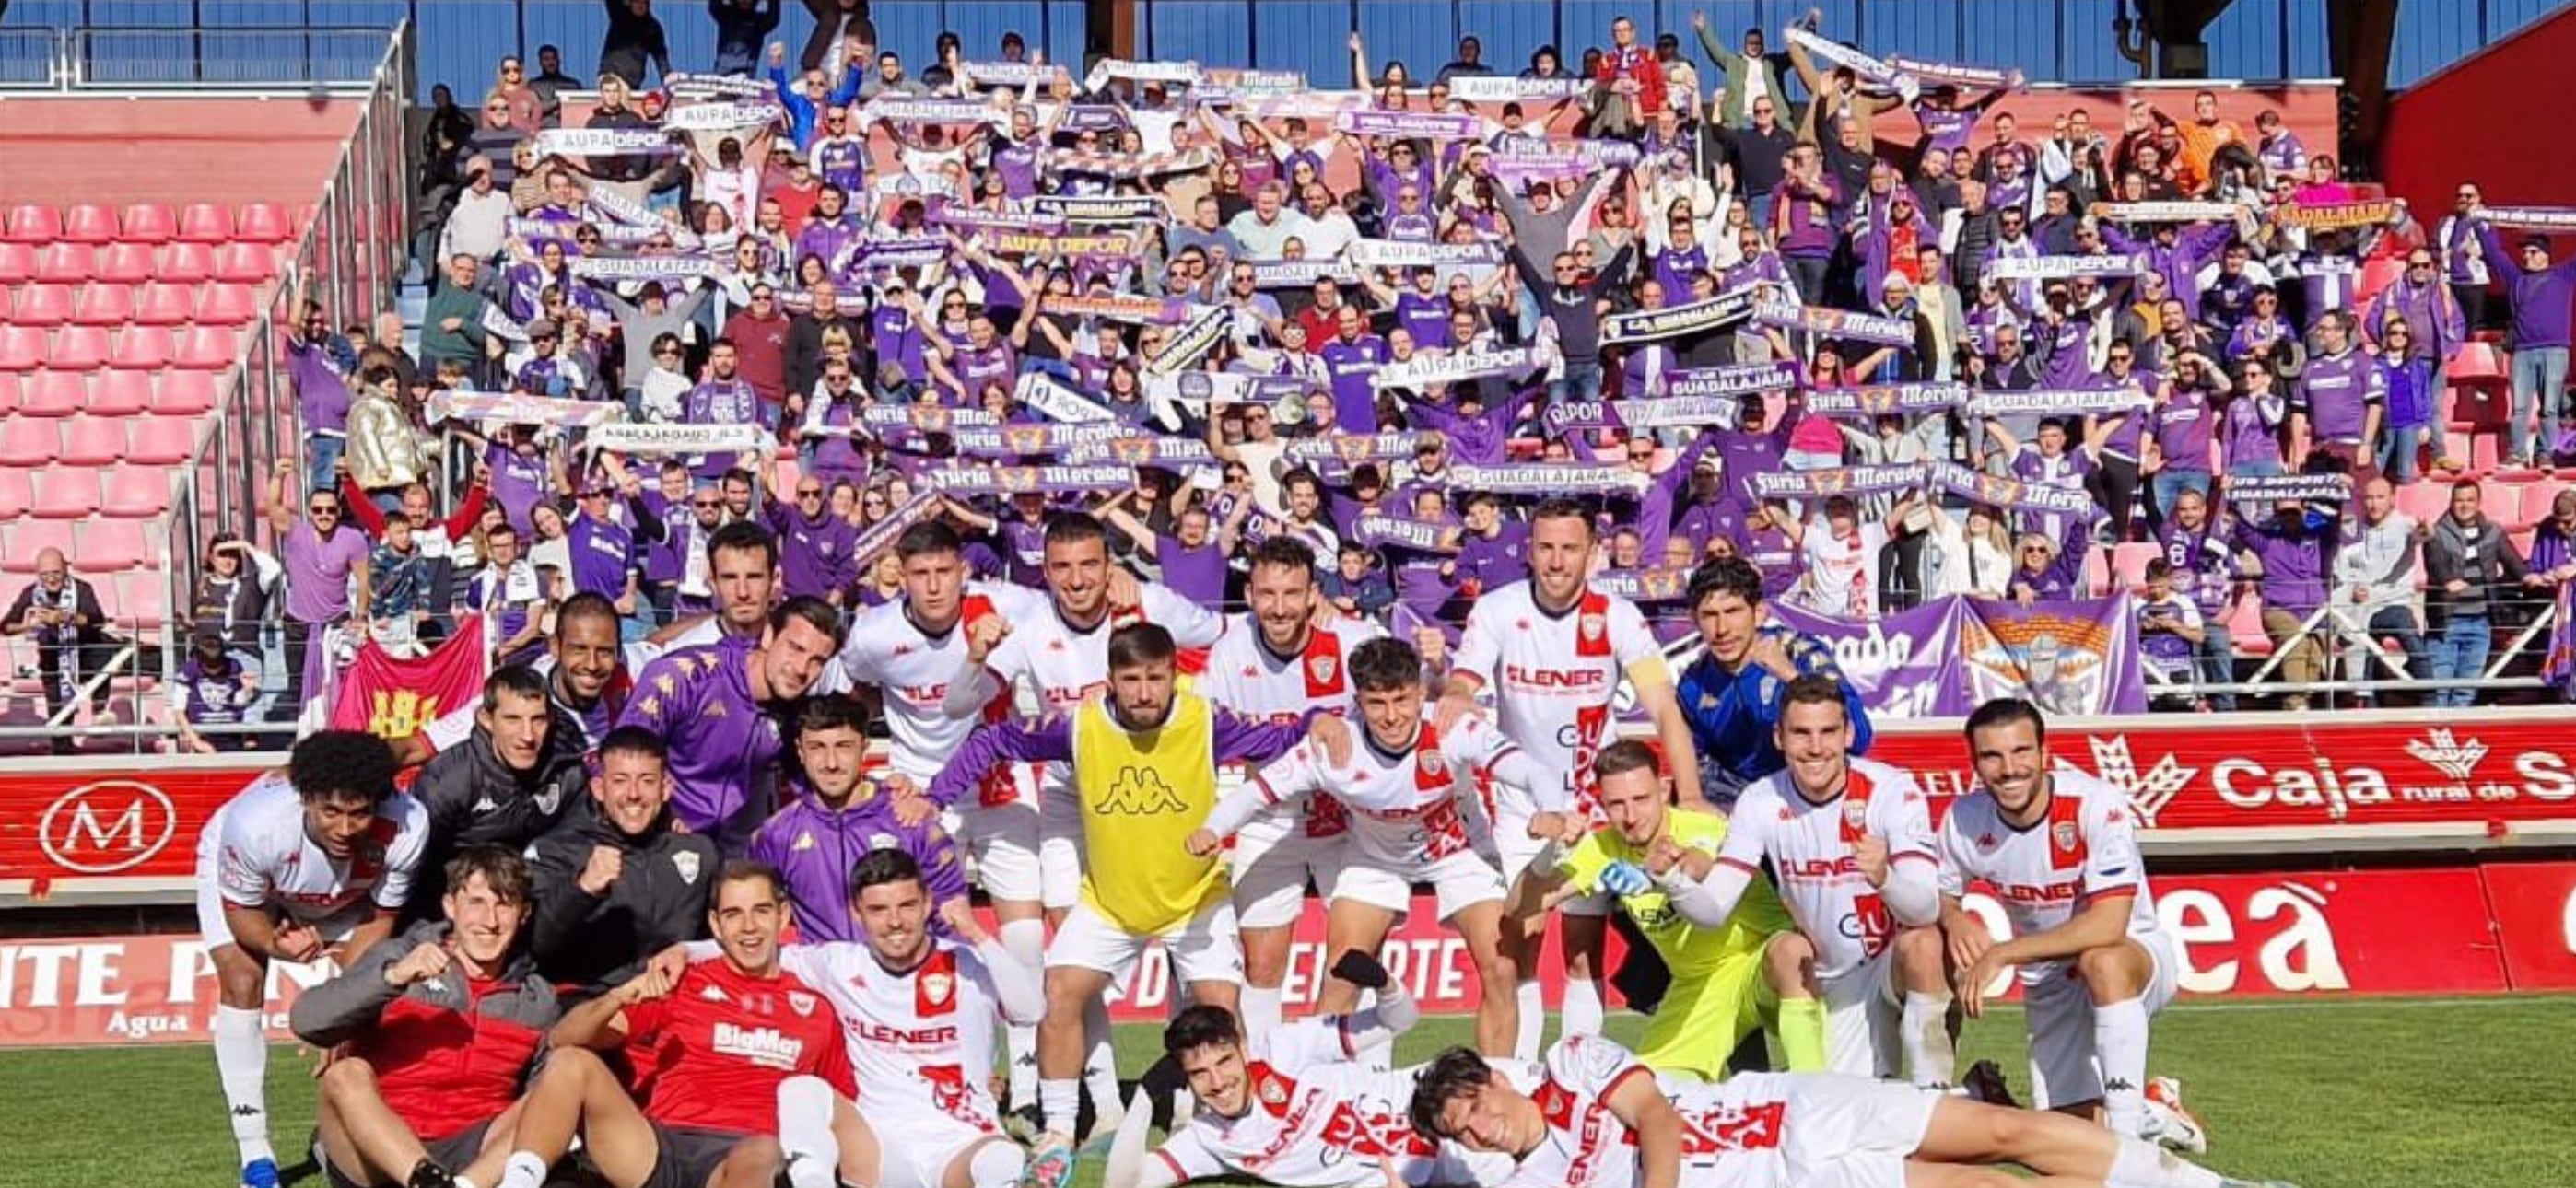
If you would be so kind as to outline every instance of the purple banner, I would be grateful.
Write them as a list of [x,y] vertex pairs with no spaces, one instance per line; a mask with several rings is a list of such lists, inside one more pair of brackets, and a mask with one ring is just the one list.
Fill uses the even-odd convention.
[[2011,601],[1952,597],[1865,622],[1827,618],[1781,601],[1771,607],[1779,621],[1826,644],[1874,714],[1890,718],[1962,716],[1989,699],[2024,696],[2056,716],[2144,713],[2147,703],[2131,599],[2122,598],[2038,602],[2026,607]]

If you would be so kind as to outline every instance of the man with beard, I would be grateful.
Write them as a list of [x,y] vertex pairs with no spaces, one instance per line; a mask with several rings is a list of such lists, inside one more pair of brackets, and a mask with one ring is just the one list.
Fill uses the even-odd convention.
[[782,749],[782,719],[791,705],[811,689],[842,642],[840,613],[817,598],[791,598],[768,616],[767,630],[758,639],[730,638],[718,644],[675,650],[654,661],[637,677],[637,691],[621,715],[619,727],[638,726],[662,740],[668,753],[676,819],[690,831],[712,838],[721,852],[739,855],[771,807],[776,762]]
[[496,846],[515,854],[555,825],[566,807],[578,799],[587,782],[582,760],[587,744],[569,713],[550,704],[546,680],[529,667],[513,665],[497,670],[486,679],[471,735],[463,745],[447,748],[425,765],[411,791],[427,811],[428,831],[421,875],[406,917],[411,923],[431,918],[430,904],[439,903],[448,889],[441,879],[448,860],[470,846]]
[[[1784,688],[1793,679],[1813,672],[1841,680],[1831,648],[1781,625],[1764,625],[1762,574],[1751,562],[1735,557],[1707,563],[1693,574],[1688,599],[1704,650],[1677,680],[1677,698],[1702,757],[1702,789],[1712,804],[1729,808],[1744,785],[1778,772],[1786,764],[1774,739]],[[1846,685],[1846,705],[1854,725],[1855,753],[1866,753],[1872,733],[1861,696]]]
[[[559,719],[573,727],[566,739],[580,752],[596,746],[605,737],[632,691],[634,682],[620,660],[620,617],[608,599],[595,593],[568,598],[557,610],[547,654],[530,668],[543,679],[544,694]],[[389,741],[399,766],[418,766],[468,738],[479,724],[481,711],[479,702],[435,720],[414,735]]]
[[715,529],[706,540],[707,580],[713,591],[714,612],[677,620],[628,649],[628,665],[639,669],[661,655],[687,648],[709,646],[731,639],[757,639],[764,631],[776,597],[779,554],[777,539],[768,529],[756,523],[738,519]]
[[940,903],[965,900],[968,892],[952,838],[931,820],[907,825],[897,818],[890,789],[866,771],[867,713],[854,698],[832,694],[807,701],[796,721],[795,748],[801,779],[791,782],[787,803],[758,830],[751,843],[750,856],[781,871],[800,938],[812,942],[853,940],[859,936],[859,922],[850,903],[847,882],[851,869],[862,857],[879,850],[899,849],[916,862],[928,888]]
[[298,1040],[337,1054],[320,1076],[319,1132],[326,1179],[337,1188],[453,1188],[500,1181],[505,1156],[511,1149],[521,1085],[559,1011],[556,995],[519,943],[530,906],[530,869],[514,851],[474,845],[458,852],[441,871],[443,919],[422,921],[376,947],[339,976],[298,996],[289,1018]]
[[600,993],[636,975],[648,957],[667,946],[704,936],[709,888],[718,858],[711,839],[674,829],[665,749],[660,738],[641,728],[622,726],[605,738],[597,755],[598,773],[590,782],[590,801],[529,847],[534,889],[531,949],[546,978],[579,997]]

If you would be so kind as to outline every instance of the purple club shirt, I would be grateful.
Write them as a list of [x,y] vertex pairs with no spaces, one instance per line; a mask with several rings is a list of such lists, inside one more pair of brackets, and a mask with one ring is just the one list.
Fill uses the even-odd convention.
[[827,510],[810,521],[793,505],[783,500],[770,506],[768,518],[779,542],[784,586],[787,596],[828,597],[831,592],[854,584],[859,576],[855,560],[857,529],[844,518]]
[[920,867],[933,905],[964,897],[968,891],[954,840],[929,819],[911,827],[901,824],[893,810],[893,798],[864,782],[839,809],[826,806],[807,789],[797,789],[794,798],[759,828],[750,845],[750,857],[776,867],[786,880],[792,914],[802,942],[861,941],[865,937],[850,907],[849,872],[860,858],[877,849],[899,849],[911,855]]
[[755,703],[747,687],[755,641],[729,638],[719,643],[669,652],[644,667],[617,723],[647,728],[669,748],[668,771],[673,787],[672,810],[688,830],[714,837],[722,853],[743,854],[758,823],[767,812],[781,746],[780,724]]
[[369,555],[371,545],[364,533],[350,527],[336,527],[328,538],[319,535],[308,520],[299,519],[289,531],[281,548],[281,560],[288,582],[286,609],[290,619],[307,624],[326,623],[350,614],[349,580],[354,567]]
[[636,568],[639,560],[632,533],[622,525],[596,520],[583,513],[575,517],[568,531],[572,583],[577,593],[596,593],[614,600],[624,595],[628,573]]
[[1370,377],[1388,360],[1388,348],[1383,338],[1364,333],[1357,340],[1346,342],[1337,337],[1326,342],[1317,353],[1324,363],[1330,376],[1337,423],[1344,432],[1366,434],[1377,432],[1375,393]]
[[1212,609],[1221,608],[1227,577],[1226,557],[1213,538],[1194,549],[1184,545],[1175,535],[1159,534],[1156,545],[1156,557],[1162,572],[1162,584],[1196,605]]

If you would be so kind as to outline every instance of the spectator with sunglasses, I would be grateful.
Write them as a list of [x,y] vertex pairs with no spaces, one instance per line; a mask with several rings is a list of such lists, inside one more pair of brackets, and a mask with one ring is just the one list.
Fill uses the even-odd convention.
[[298,518],[289,485],[297,473],[293,460],[280,459],[269,487],[264,511],[280,541],[279,554],[287,576],[286,613],[283,628],[286,651],[286,688],[276,705],[289,720],[301,712],[306,693],[319,690],[320,658],[314,651],[327,630],[350,619],[352,581],[364,582],[370,544],[363,532],[347,525],[338,491],[326,487],[309,490],[303,505],[306,515]]
[[[781,585],[787,597],[815,597],[838,607],[844,605],[860,576],[856,554],[857,530],[845,517],[834,514],[827,504],[827,481],[811,473],[798,476],[791,501],[773,501],[766,507],[766,518],[777,539],[781,563]],[[771,490],[787,489],[773,457],[764,464],[764,485]]]

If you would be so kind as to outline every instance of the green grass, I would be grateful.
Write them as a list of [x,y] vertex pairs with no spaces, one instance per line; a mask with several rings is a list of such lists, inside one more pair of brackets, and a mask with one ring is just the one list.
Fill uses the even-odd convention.
[[[2576,997],[2525,997],[2513,999],[2328,1001],[2178,1007],[2155,1023],[2155,1071],[2185,1078],[2191,1105],[2213,1132],[2210,1165],[2235,1176],[2294,1181],[2308,1188],[2565,1188],[2576,1183],[2576,1070],[2567,1041],[2576,1034]],[[231,1185],[232,1154],[209,1053],[200,1045],[122,1049],[0,1053],[0,1188],[115,1188]],[[282,1046],[272,1056],[270,1101],[276,1134],[291,1163],[312,1118],[311,1057]],[[1961,1059],[1992,1056],[2003,1063],[2018,1090],[2026,1088],[2017,1013],[1970,1025]],[[1407,1062],[1467,1037],[1466,1020],[1428,1020],[1399,1050]],[[1158,1049],[1152,1029],[1130,1026],[1118,1035],[1123,1067],[1135,1071]],[[1613,1016],[1612,1035],[1633,1036],[1638,1020]],[[1096,1185],[1097,1163],[1087,1161],[1077,1184]]]

